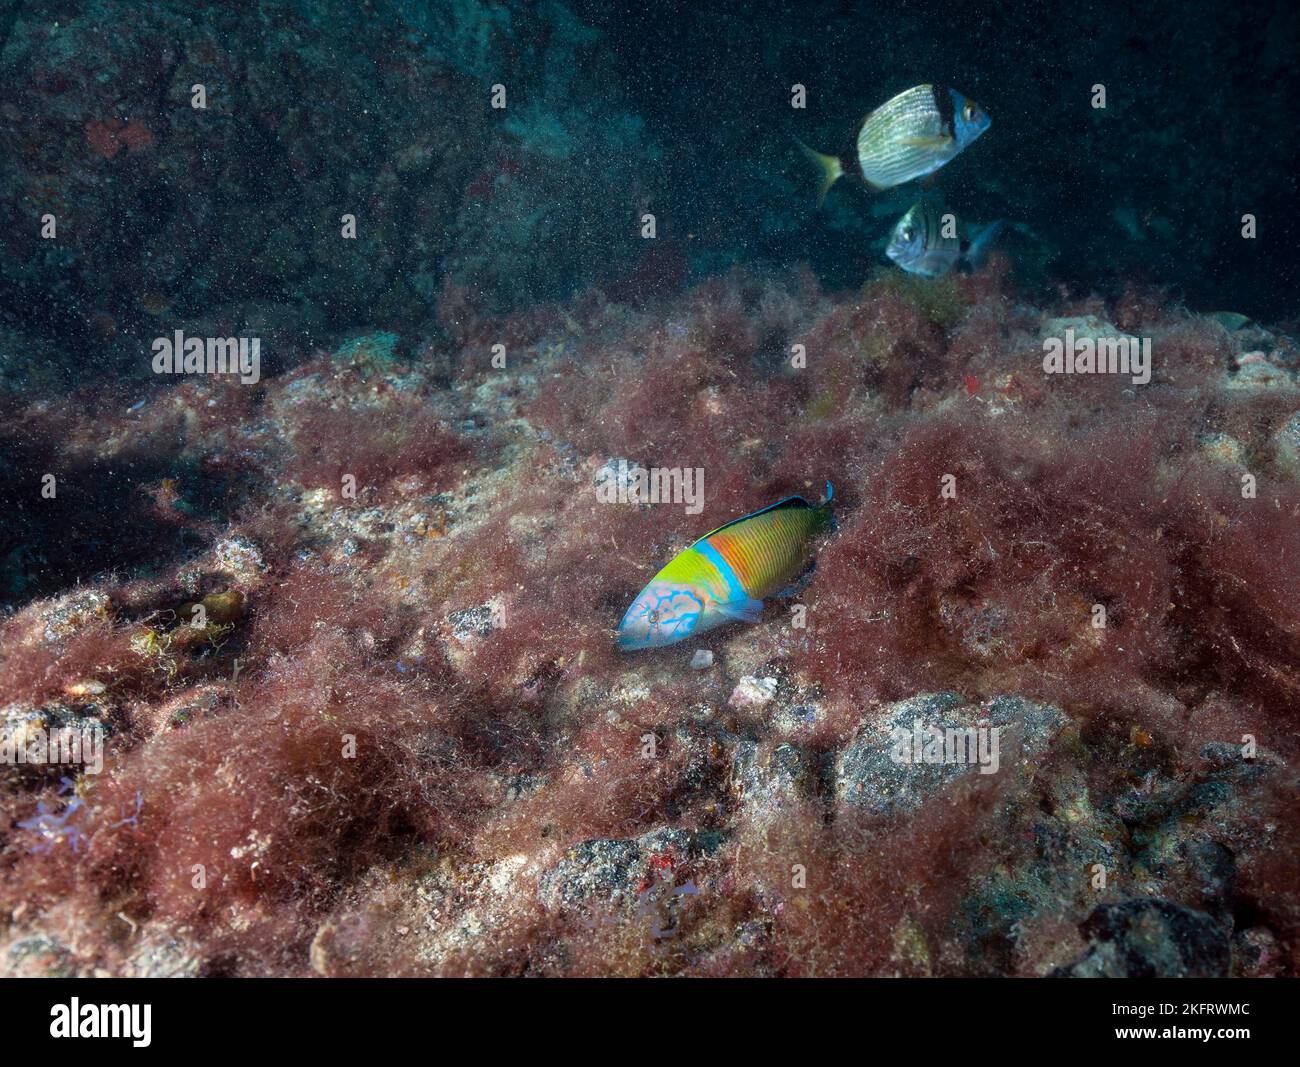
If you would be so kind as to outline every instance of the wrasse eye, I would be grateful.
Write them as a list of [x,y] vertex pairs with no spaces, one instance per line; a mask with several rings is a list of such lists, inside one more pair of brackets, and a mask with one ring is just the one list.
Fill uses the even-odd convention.
[[904,228],[901,235],[904,241],[911,241],[915,235],[914,229],[910,225]]
[[963,118],[968,122],[973,121],[975,117],[976,111],[975,105],[968,101],[963,108]]
[[660,618],[660,614],[659,609],[655,608],[650,610],[647,616],[648,622],[652,625],[658,625]]

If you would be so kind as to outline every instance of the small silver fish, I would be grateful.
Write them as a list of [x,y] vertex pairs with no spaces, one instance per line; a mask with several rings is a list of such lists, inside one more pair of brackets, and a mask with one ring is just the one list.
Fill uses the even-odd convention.
[[942,277],[963,263],[973,269],[981,265],[991,244],[1004,225],[999,221],[986,225],[972,238],[967,228],[953,214],[942,212],[934,201],[922,200],[913,206],[895,225],[886,248],[886,256],[905,271],[929,278]]
[[817,152],[800,142],[802,148],[822,173],[820,192],[822,199],[837,179],[847,173],[861,178],[871,189],[884,190],[937,171],[982,135],[991,126],[991,120],[980,106],[954,89],[926,84],[903,91],[870,113],[859,126],[854,153],[842,159]]

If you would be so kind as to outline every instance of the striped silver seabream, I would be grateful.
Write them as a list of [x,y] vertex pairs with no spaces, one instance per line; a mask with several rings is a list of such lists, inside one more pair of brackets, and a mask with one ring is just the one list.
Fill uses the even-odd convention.
[[854,154],[844,159],[820,153],[799,142],[821,172],[821,197],[844,173],[855,174],[873,189],[887,189],[937,171],[979,137],[992,123],[981,107],[956,90],[928,84],[905,90],[869,114],[859,128]]

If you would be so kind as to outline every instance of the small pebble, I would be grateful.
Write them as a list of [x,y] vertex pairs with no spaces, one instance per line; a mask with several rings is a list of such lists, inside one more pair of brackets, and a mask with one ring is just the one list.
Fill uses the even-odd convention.
[[776,678],[747,676],[742,678],[730,697],[729,705],[736,708],[757,707],[770,702],[776,694],[777,682]]

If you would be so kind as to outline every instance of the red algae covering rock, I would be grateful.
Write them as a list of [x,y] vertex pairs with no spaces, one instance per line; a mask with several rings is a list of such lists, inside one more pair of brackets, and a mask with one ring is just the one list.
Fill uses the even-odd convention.
[[[1041,310],[1020,302],[998,257],[982,273],[923,285],[886,275],[842,296],[822,293],[810,276],[730,275],[683,294],[623,303],[597,291],[505,321],[442,301],[455,331],[394,353],[381,334],[230,397],[218,384],[165,388],[127,415],[74,394],[39,405],[7,401],[5,460],[20,479],[56,471],[60,495],[120,507],[111,551],[83,546],[107,533],[53,510],[23,516],[8,551],[42,540],[47,554],[0,629],[0,713],[9,732],[94,727],[103,737],[103,769],[5,765],[0,796],[0,968],[6,973],[274,975],[799,975],[1296,974],[1300,960],[1295,701],[1300,692],[1300,486],[1286,444],[1300,394],[1243,377],[1239,338],[1135,288],[1114,308],[1080,300]],[[833,482],[839,527],[821,546],[811,582],[752,626],[732,626],[657,652],[618,654],[613,629],[633,596],[668,558],[714,526],[792,493],[817,498]],[[1086,315],[1153,342],[1152,380],[1044,373],[1043,341],[1060,321]],[[618,459],[645,468],[701,468],[706,484],[698,515],[678,503],[601,503],[594,477]]]
[[154,137],[147,125],[137,119],[124,123],[117,119],[106,122],[92,122],[87,124],[85,129],[87,141],[92,151],[107,159],[112,159],[120,151],[135,152],[153,145]]

